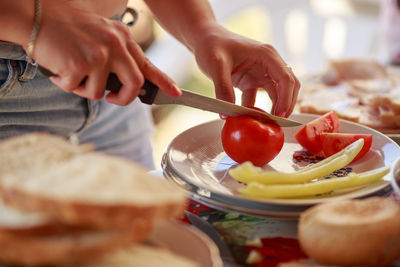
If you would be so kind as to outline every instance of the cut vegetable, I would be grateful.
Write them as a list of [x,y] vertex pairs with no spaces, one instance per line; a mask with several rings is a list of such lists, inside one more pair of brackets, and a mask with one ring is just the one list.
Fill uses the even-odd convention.
[[317,178],[321,178],[331,173],[348,165],[357,155],[361,150],[364,143],[364,139],[359,139],[337,153],[315,164],[310,165],[298,171],[290,173],[286,173],[273,171],[264,171],[262,168],[256,167],[249,162],[244,163],[235,168],[230,170],[229,173],[232,177],[239,181],[244,183],[257,182],[261,184],[298,184],[312,181]]
[[249,183],[246,188],[241,188],[238,190],[243,196],[258,198],[288,198],[305,197],[318,195],[341,189],[356,187],[380,181],[384,175],[386,175],[389,171],[389,167],[386,166],[358,174],[352,173],[344,177],[327,179],[304,184],[288,185],[265,185],[260,183],[254,182]]

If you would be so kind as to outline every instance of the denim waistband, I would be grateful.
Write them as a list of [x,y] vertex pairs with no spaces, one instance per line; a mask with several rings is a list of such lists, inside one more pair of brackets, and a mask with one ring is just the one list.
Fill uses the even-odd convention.
[[26,60],[26,53],[22,46],[7,42],[3,41],[0,41],[0,58],[6,59],[19,60]]

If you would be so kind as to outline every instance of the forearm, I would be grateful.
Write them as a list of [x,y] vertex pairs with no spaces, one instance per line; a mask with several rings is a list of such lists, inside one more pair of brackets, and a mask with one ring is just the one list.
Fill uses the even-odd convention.
[[0,0],[0,40],[10,42],[24,46],[28,44],[33,25],[34,9],[34,0]]
[[147,4],[152,11],[158,21],[165,29],[186,46],[193,51],[196,45],[204,35],[204,33],[209,31],[217,25],[214,14],[207,0],[170,0],[166,1],[154,0],[145,0]]

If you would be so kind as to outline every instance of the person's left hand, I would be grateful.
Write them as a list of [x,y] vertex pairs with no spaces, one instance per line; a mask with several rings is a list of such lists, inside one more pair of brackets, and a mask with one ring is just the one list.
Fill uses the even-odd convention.
[[284,117],[288,117],[292,112],[295,106],[300,86],[300,83],[292,71],[283,60],[275,49],[270,45],[261,43],[244,37],[231,32],[217,25],[211,25],[198,40],[193,50],[198,64],[202,71],[213,80],[215,87],[216,97],[225,101],[234,102],[235,98],[233,86],[242,90],[242,105],[247,106],[253,106],[255,101],[257,90],[259,87],[265,89],[271,98],[273,105],[271,111],[272,114]]

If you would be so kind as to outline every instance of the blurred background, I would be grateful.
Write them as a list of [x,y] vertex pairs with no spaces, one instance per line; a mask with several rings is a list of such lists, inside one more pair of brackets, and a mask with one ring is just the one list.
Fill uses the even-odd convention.
[[[230,0],[210,0],[212,6],[218,21],[232,31],[274,46],[300,79],[308,75],[318,73],[323,71],[328,60],[344,58],[372,58],[384,63],[388,62],[381,18],[381,7],[384,0]],[[142,33],[143,38],[142,43],[150,60],[174,79],[180,87],[214,97],[213,85],[211,81],[200,72],[191,53],[153,21],[147,35]],[[152,106],[156,126],[153,139],[155,165],[160,169],[160,164],[163,153],[167,150],[168,144],[181,132],[198,124],[219,118],[218,115],[181,106]],[[141,16],[151,21],[151,15],[142,0],[130,0],[129,5],[135,8]],[[256,106],[269,110],[271,104],[267,95],[262,93],[258,96]],[[238,99],[241,92],[237,91]]]

